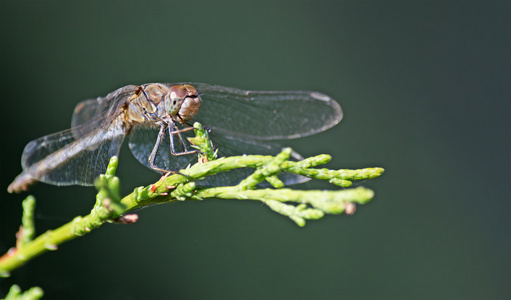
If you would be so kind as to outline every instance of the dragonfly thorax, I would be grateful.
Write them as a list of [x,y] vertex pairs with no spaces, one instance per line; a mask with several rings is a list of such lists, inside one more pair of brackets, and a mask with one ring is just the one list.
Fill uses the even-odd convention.
[[197,91],[193,86],[189,85],[173,85],[169,90],[165,97],[165,111],[171,116],[173,120],[181,123],[185,123],[194,117],[197,113],[200,107],[201,103],[201,99]]

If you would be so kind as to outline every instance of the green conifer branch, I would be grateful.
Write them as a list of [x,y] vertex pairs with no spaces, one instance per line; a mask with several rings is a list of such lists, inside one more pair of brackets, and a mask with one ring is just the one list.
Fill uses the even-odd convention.
[[[308,191],[282,188],[285,184],[276,177],[279,173],[288,172],[328,181],[336,185],[349,186],[352,181],[377,177],[383,173],[383,168],[370,168],[355,170],[342,170],[318,169],[314,167],[327,163],[332,158],[328,155],[319,155],[297,162],[289,161],[292,151],[289,147],[275,156],[250,155],[221,158],[217,159],[206,132],[199,125],[195,123],[196,137],[191,141],[201,152],[200,162],[175,174],[162,177],[157,183],[144,187],[139,187],[125,197],[120,198],[120,183],[115,174],[118,163],[117,157],[112,157],[106,172],[97,179],[95,185],[98,190],[95,204],[89,215],[75,218],[70,222],[54,230],[48,231],[33,239],[33,210],[36,202],[31,196],[24,201],[23,225],[18,236],[17,245],[0,258],[0,276],[8,276],[11,271],[37,256],[51,250],[57,250],[58,245],[88,233],[106,222],[130,224],[136,221],[138,217],[132,211],[154,204],[193,200],[203,200],[211,198],[261,201],[274,211],[291,219],[299,226],[304,226],[307,220],[321,219],[325,214],[353,213],[355,204],[365,204],[373,198],[374,194],[372,190],[362,187],[344,190]],[[235,186],[228,186],[205,188],[197,185],[196,181],[218,173],[244,167],[255,168],[254,172]],[[275,188],[259,188],[258,184],[266,180]]]

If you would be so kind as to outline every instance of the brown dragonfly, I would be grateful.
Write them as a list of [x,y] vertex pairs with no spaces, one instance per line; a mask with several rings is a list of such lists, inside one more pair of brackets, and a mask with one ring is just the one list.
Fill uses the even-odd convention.
[[[197,150],[193,149],[186,138],[194,134],[190,122],[198,120],[208,131],[213,144],[219,151],[219,156],[243,154],[263,154],[273,155],[281,151],[281,146],[267,140],[293,139],[319,133],[337,124],[343,117],[340,105],[327,95],[318,92],[302,91],[251,91],[201,83],[150,83],[141,85],[130,85],[120,88],[106,96],[80,102],[74,110],[71,129],[41,137],[27,144],[22,155],[22,172],[8,188],[9,193],[25,191],[37,181],[59,186],[70,185],[92,185],[95,179],[105,171],[111,156],[117,156],[124,139],[128,134],[130,151],[142,164],[162,174],[185,167],[197,156]],[[220,175],[206,184],[235,184],[247,173],[242,171]],[[304,177],[292,174],[282,175],[283,183],[290,184],[306,181]],[[301,159],[299,154],[293,152],[293,159]]]

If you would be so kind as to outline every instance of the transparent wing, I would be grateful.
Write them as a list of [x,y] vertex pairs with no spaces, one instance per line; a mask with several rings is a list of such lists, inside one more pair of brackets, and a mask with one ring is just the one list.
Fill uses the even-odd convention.
[[100,127],[104,127],[112,122],[112,120],[116,118],[121,110],[120,108],[125,104],[125,101],[129,99],[140,87],[133,85],[129,85],[124,87],[120,88],[104,97],[82,101],[76,105],[73,113],[71,125],[72,131],[76,139],[77,139],[86,135]]
[[24,184],[24,178],[31,178],[44,182],[56,185],[92,185],[95,178],[105,171],[111,157],[118,154],[126,132],[122,122],[116,118],[122,110],[120,109],[139,87],[133,85],[129,85],[118,89],[104,97],[80,102],[75,108],[72,120],[72,129],[48,135],[30,142],[25,148],[22,157],[23,176],[20,177],[20,185]]
[[321,132],[335,125],[341,121],[343,114],[340,105],[327,95],[318,92],[302,91],[250,91],[201,83],[188,83],[196,87],[202,99],[202,105],[195,119],[204,125],[220,128],[226,132],[240,133],[252,138],[265,140],[298,138]]
[[[276,155],[282,150],[281,146],[275,143],[262,142],[240,136],[232,136],[220,129],[210,129],[210,137],[214,146],[218,151],[218,157],[226,157],[236,155],[248,154],[269,155]],[[129,146],[134,156],[146,167],[151,168],[148,161],[148,158],[155,144],[159,131],[159,127],[138,126],[131,132]],[[170,138],[167,131],[165,137],[160,143],[159,150],[155,158],[155,165],[162,169],[173,171],[177,171],[198,162],[197,154],[176,156],[171,154],[170,147]],[[200,181],[199,184],[206,186],[231,185],[235,185],[255,171],[251,168],[241,168],[217,174]],[[278,176],[284,183],[288,185],[301,183],[309,180],[309,178],[289,173],[284,173]],[[183,138],[189,137],[193,136],[193,131],[189,131],[182,134]],[[302,158],[299,154],[294,152],[292,160],[301,160]]]
[[48,135],[30,142],[25,148],[22,157],[23,173],[39,181],[56,185],[92,185],[94,181],[100,174],[105,172],[110,158],[118,154],[125,135],[125,130],[119,126],[111,126],[110,128],[102,129],[100,128],[79,139],[76,139],[72,129]]

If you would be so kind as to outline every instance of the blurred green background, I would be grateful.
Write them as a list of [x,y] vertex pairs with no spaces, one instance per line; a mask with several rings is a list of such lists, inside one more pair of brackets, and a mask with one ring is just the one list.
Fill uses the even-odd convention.
[[[37,285],[43,288],[48,299],[136,299],[159,298],[282,299],[510,299],[510,182],[511,124],[511,4],[507,1],[350,1],[346,2],[242,1],[138,1],[47,2],[3,1],[1,10],[0,87],[2,110],[1,122],[0,249],[2,253],[14,244],[21,214],[22,195],[7,195],[6,187],[21,170],[20,159],[24,144],[38,137],[68,128],[76,102],[105,95],[123,85],[153,82],[199,81],[247,89],[280,90],[316,90],[329,94],[340,102],[346,116],[338,126],[318,135],[285,143],[304,155],[328,153],[334,157],[328,168],[384,167],[387,171],[380,179],[362,183],[376,191],[375,199],[351,216],[330,216],[301,228],[257,202],[214,200],[157,206],[139,211],[140,221],[131,226],[106,225],[90,234],[61,246],[59,250],[37,258],[0,281],[0,296],[4,296],[10,284],[17,283],[24,289]],[[57,227],[78,215],[86,215],[94,202],[95,189],[80,187],[59,188],[39,183],[31,192],[38,199],[36,224],[38,233]],[[125,193],[156,180],[159,176],[138,163],[127,149],[122,150],[119,174]]]

